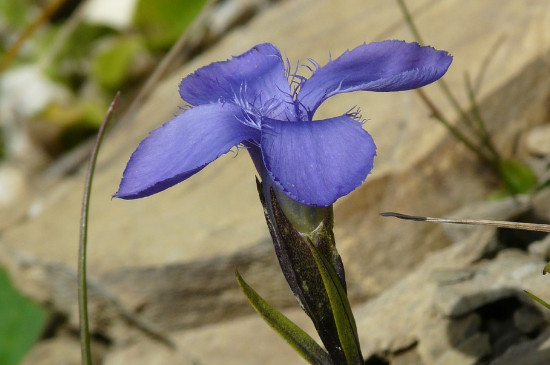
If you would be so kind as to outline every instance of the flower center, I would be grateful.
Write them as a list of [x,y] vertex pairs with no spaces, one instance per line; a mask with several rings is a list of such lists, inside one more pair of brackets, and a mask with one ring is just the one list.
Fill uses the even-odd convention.
[[279,99],[274,96],[266,99],[261,92],[254,94],[249,93],[245,82],[240,87],[238,92],[234,92],[233,97],[233,102],[243,110],[242,116],[236,118],[242,123],[253,128],[260,130],[262,121],[265,117],[281,119],[281,117],[286,117],[287,121],[292,119],[287,116],[282,116],[278,114],[285,109],[280,107],[284,101]]

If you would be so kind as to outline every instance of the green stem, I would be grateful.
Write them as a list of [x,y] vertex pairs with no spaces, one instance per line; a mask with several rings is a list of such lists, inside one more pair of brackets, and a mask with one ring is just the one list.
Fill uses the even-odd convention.
[[404,0],[397,0],[399,7],[400,7],[406,22],[408,25],[410,29],[413,34],[413,36],[419,44],[423,45],[424,43],[420,34],[412,18],[412,16],[405,3]]
[[[449,123],[443,115],[435,106],[423,91],[417,90],[422,99],[432,111],[434,117],[438,120],[458,139],[481,158],[493,166],[498,172],[499,168],[500,156],[494,146],[486,129],[478,109],[477,104],[473,98],[474,95],[468,82],[467,86],[474,114],[474,120],[465,112],[443,79],[439,79],[437,83],[455,110],[469,127],[481,140],[483,146],[487,147],[489,154],[480,147],[471,142],[463,133]],[[411,14],[404,0],[396,0],[403,14],[405,20],[413,36],[418,43],[423,45],[424,43],[419,31],[415,24]],[[482,129],[479,132],[478,128]]]
[[[404,0],[397,0],[399,6],[403,14],[405,20],[413,36],[417,42],[421,45],[425,44],[421,36],[419,31],[414,22],[411,14],[409,10],[406,5]],[[450,102],[455,109],[467,123],[471,124],[469,117],[463,110],[445,82],[442,79],[438,80],[438,84],[441,88],[443,92]]]
[[427,95],[422,89],[417,89],[415,90],[426,105],[430,110],[432,112],[432,116],[442,123],[449,131],[452,135],[460,141],[473,152],[486,162],[497,167],[495,164],[496,162],[493,157],[486,154],[483,150],[478,147],[472,142],[459,130],[450,123],[435,105]]
[[472,114],[474,119],[477,123],[478,127],[481,132],[482,143],[489,149],[491,153],[494,157],[497,163],[500,162],[501,158],[493,143],[484,121],[479,110],[478,105],[476,101],[474,92],[469,75],[467,73],[465,76],[465,83],[467,91],[471,106]]
[[[453,107],[465,122],[472,126],[472,122],[469,116],[463,110],[457,100],[452,93],[450,89],[443,79],[437,81],[444,94],[448,99]],[[406,5],[404,0],[397,0],[403,14],[405,20],[413,36],[417,42],[421,45],[425,44],[421,36],[419,31],[414,22],[411,14],[409,10]]]
[[118,100],[119,94],[118,92],[110,105],[103,122],[98,132],[94,146],[91,153],[86,177],[82,203],[78,260],[78,299],[80,327],[80,334],[82,357],[82,365],[92,365],[89,328],[88,310],[87,305],[88,301],[87,294],[87,277],[86,273],[87,257],[86,251],[87,249],[87,234],[90,200],[92,183],[99,149],[105,134],[106,127]]

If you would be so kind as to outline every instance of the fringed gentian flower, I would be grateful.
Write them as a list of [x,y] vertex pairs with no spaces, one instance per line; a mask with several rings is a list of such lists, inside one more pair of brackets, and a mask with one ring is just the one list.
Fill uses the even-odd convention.
[[237,57],[201,68],[181,81],[180,96],[192,106],[152,133],[138,146],[128,163],[116,197],[127,199],[139,198],[154,194],[185,180],[237,145],[248,150],[262,180],[258,187],[267,223],[283,273],[299,303],[312,320],[330,359],[319,363],[347,364],[364,362],[357,342],[341,334],[356,332],[355,323],[349,320],[344,331],[334,312],[338,311],[331,301],[314,252],[318,252],[334,270],[344,292],[346,287],[344,269],[334,241],[332,205],[337,199],[349,193],[360,185],[371,171],[376,150],[373,140],[363,128],[358,112],[349,112],[343,115],[323,120],[313,120],[316,110],[327,99],[336,94],[360,90],[377,91],[397,91],[418,88],[439,79],[446,71],[453,59],[446,52],[399,41],[387,41],[362,45],[321,66],[311,60],[313,74],[307,79],[295,73],[291,75],[278,50],[272,44],[262,44]]
[[310,207],[327,207],[362,184],[372,169],[376,148],[371,136],[364,130],[358,114],[351,112],[325,120],[314,120],[315,112],[322,103],[333,95],[355,91],[398,91],[417,88],[439,79],[446,71],[453,59],[446,52],[401,41],[386,41],[361,45],[320,67],[316,62],[311,61],[313,74],[307,78],[292,73],[277,48],[270,44],[260,44],[243,54],[224,62],[217,62],[199,69],[182,80],[179,89],[181,98],[191,106],[145,138],[133,154],[126,168],[116,198],[134,199],[152,195],[187,179],[236,146],[247,148],[261,177],[294,201]]

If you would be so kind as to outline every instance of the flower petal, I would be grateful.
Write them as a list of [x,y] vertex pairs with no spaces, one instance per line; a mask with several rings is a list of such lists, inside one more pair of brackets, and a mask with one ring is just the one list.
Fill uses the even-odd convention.
[[285,112],[294,114],[294,105],[292,99],[283,61],[279,50],[271,44],[265,43],[256,46],[243,54],[223,62],[216,62],[197,70],[182,80],[179,87],[180,94],[183,100],[193,105],[198,105],[216,102],[236,102],[247,109],[243,104],[247,103],[252,105],[257,109],[264,108],[269,110],[262,110],[264,116],[275,118],[280,118],[284,117]]
[[328,98],[336,94],[355,91],[398,91],[418,88],[433,82],[443,76],[452,62],[452,57],[446,51],[439,51],[430,47],[423,47],[416,43],[409,43],[393,40],[360,45],[351,51],[347,51],[339,57],[326,65],[316,70],[311,77],[302,84],[298,97],[299,102],[307,109],[310,119],[320,104]]
[[327,206],[356,188],[363,182],[373,167],[373,160],[376,153],[376,148],[371,136],[363,130],[361,124],[350,117],[345,115],[338,117],[319,121],[299,122],[292,123],[268,119],[262,125],[261,147],[265,166],[274,182],[291,198],[301,203],[312,206]]
[[241,142],[247,140],[259,140],[260,135],[259,130],[251,128],[241,123],[238,119],[242,110],[233,104],[209,104],[188,109],[161,127],[152,131],[140,144],[132,155],[127,165],[118,192],[113,196],[124,199],[133,199],[140,198],[154,194],[170,187],[188,178],[202,169],[208,164]]

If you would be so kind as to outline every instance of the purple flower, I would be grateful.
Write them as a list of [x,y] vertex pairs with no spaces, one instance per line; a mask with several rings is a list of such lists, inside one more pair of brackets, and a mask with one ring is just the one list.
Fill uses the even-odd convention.
[[447,70],[453,58],[447,52],[400,41],[386,41],[361,45],[320,67],[315,61],[311,61],[312,76],[307,78],[292,73],[277,48],[268,43],[257,45],[247,52],[224,62],[217,62],[199,69],[182,80],[179,87],[180,97],[192,106],[153,132],[140,143],[127,165],[116,197],[127,199],[141,198],[157,193],[187,179],[236,146],[242,146],[248,150],[262,178],[268,178],[291,199],[308,206],[328,206],[361,185],[372,169],[376,148],[371,136],[363,129],[358,113],[349,112],[343,115],[323,120],[312,120],[317,109],[326,99],[336,94],[355,91],[398,91],[418,88],[439,79]]

